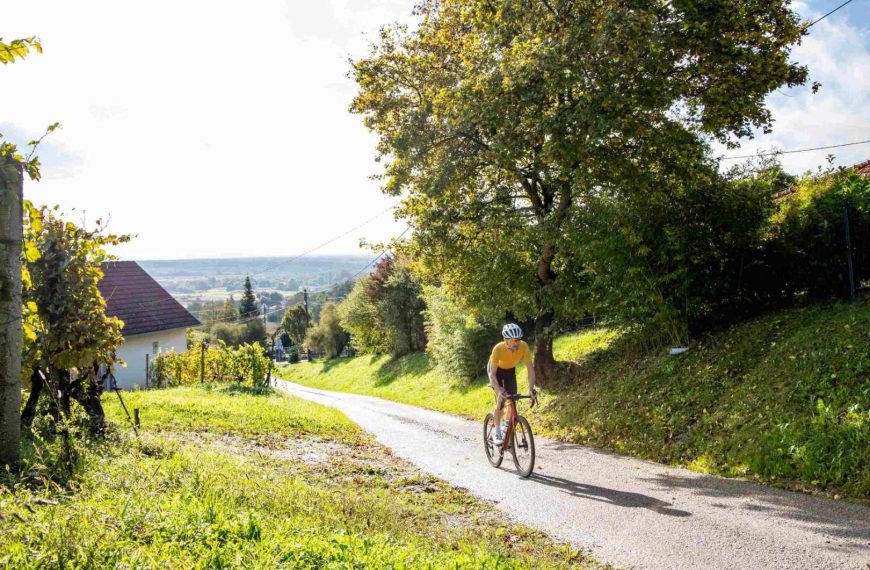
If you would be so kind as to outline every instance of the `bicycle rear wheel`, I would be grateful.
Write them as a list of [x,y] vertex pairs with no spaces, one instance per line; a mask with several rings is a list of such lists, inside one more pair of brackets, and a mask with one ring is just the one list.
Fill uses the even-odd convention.
[[527,478],[531,475],[534,468],[535,460],[535,449],[533,435],[528,421],[523,416],[517,416],[514,430],[512,446],[511,450],[515,466],[520,477]]
[[499,467],[503,460],[503,452],[501,446],[497,446],[492,443],[492,437],[495,427],[493,413],[488,413],[483,424],[483,440],[485,452],[488,460],[494,467]]

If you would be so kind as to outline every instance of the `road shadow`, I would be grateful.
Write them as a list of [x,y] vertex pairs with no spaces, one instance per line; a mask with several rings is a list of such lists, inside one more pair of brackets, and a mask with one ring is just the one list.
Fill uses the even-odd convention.
[[710,504],[715,507],[755,511],[796,523],[801,523],[817,531],[844,539],[859,539],[865,548],[870,544],[870,509],[864,506],[787,491],[747,481],[715,477],[707,475],[681,475],[672,472],[640,479],[667,489],[677,488],[689,490],[698,495],[722,500]]
[[672,504],[643,494],[627,492],[581,483],[561,478],[536,473],[531,476],[530,480],[559,489],[575,497],[603,502],[621,507],[636,508],[644,508],[663,515],[681,517],[689,517],[692,513],[672,508]]

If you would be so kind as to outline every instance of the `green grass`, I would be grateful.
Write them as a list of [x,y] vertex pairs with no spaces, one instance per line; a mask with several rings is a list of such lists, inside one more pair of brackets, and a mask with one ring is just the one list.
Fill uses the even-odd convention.
[[[870,499],[870,303],[863,301],[855,305],[841,304],[787,310],[735,326],[692,345],[690,352],[673,358],[663,349],[652,355],[635,350],[632,340],[609,331],[591,331],[558,338],[554,348],[557,358],[575,363],[567,377],[544,391],[541,408],[528,415],[540,434],[715,474],[749,477],[768,482],[862,500]],[[368,394],[478,419],[491,407],[491,394],[483,378],[472,384],[457,383],[430,368],[426,356],[417,354],[394,362],[365,356],[341,361],[294,365],[279,370],[286,379],[315,387]]]
[[[255,388],[237,385],[206,385],[180,387],[170,390],[156,390],[124,392],[123,399],[131,416],[134,409],[139,407],[143,430],[157,432],[207,432],[223,434],[229,433],[255,438],[284,438],[294,436],[317,436],[353,444],[364,433],[340,412],[331,408],[313,405],[305,400],[283,397],[267,388]],[[130,424],[115,394],[108,394],[104,398],[108,405],[106,409],[107,417],[119,423]]]
[[[481,378],[474,382],[455,381],[431,366],[427,355],[419,353],[395,360],[385,356],[369,356],[280,366],[276,372],[282,378],[312,387],[374,396],[473,418],[481,417],[482,410],[493,405],[493,395],[485,379]],[[519,380],[522,391],[527,388],[523,374]]]
[[[0,567],[22,569],[51,568],[502,568],[588,568],[593,564],[572,549],[555,545],[541,533],[504,521],[494,510],[438,480],[420,475],[413,467],[393,457],[334,410],[277,393],[229,395],[240,390],[197,386],[126,394],[127,404],[143,410],[142,439],[133,438],[118,418],[126,420],[114,395],[105,396],[112,427],[106,443],[83,446],[83,462],[73,480],[64,487],[50,481],[40,471],[38,457],[29,456],[30,466],[19,476],[0,476]],[[280,431],[281,438],[266,437],[274,430]]]

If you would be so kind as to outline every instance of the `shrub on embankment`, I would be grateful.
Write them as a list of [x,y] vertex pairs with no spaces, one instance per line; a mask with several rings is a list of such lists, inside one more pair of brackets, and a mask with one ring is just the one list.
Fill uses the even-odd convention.
[[[577,362],[570,377],[545,391],[541,408],[530,414],[536,431],[544,435],[716,474],[751,477],[770,482],[801,482],[807,486],[856,498],[870,498],[870,302],[863,301],[855,305],[841,304],[786,310],[747,322],[701,340],[688,353],[674,357],[662,352],[650,354],[634,349],[630,338],[605,331],[584,332],[556,339],[556,357]],[[290,380],[318,387],[369,394],[475,418],[482,417],[492,400],[482,377],[472,384],[448,377],[428,365],[425,355],[417,354],[394,361],[367,356],[329,363],[304,364],[285,368],[280,372]]]

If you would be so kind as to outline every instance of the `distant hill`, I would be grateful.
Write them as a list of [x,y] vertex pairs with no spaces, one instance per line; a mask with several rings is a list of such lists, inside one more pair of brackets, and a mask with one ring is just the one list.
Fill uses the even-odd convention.
[[227,292],[241,290],[245,275],[250,275],[255,289],[294,292],[304,287],[314,290],[324,289],[334,284],[345,281],[361,270],[373,257],[366,255],[305,256],[298,259],[290,257],[264,257],[164,260],[142,260],[138,263],[153,277],[173,294],[188,294],[224,288]]

